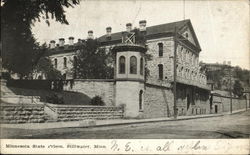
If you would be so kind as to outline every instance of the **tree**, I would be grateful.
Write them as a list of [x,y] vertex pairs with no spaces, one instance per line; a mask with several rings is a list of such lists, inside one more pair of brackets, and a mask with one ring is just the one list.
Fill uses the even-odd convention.
[[40,21],[41,18],[45,20],[49,26],[49,18],[54,19],[59,22],[63,24],[68,24],[65,15],[64,7],[72,7],[77,4],[79,4],[79,0],[24,0],[1,0],[1,31],[2,51],[3,67],[7,69],[11,72],[18,73],[21,78],[28,74],[33,67],[34,63],[37,58],[35,57],[34,50],[39,48],[39,45],[36,41],[31,31],[31,27],[36,21]]
[[243,88],[239,80],[236,80],[233,87],[233,93],[237,95],[239,97],[241,97],[243,94]]
[[54,68],[51,62],[50,58],[46,57],[42,57],[42,59],[41,57],[33,70],[33,73],[42,73],[44,74],[46,79],[61,79],[63,78],[61,74],[61,72]]
[[72,70],[73,73],[76,73],[77,78],[92,79],[109,79],[113,78],[114,74],[114,70],[112,62],[114,60],[114,56],[110,51],[108,54],[104,48],[99,48],[99,44],[97,40],[89,39],[85,41],[85,42],[82,46],[81,50],[77,54],[77,62],[74,66]]

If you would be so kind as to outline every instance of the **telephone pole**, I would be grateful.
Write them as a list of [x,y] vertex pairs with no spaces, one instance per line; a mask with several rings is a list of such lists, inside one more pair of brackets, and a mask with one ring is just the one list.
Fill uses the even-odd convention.
[[232,108],[232,81],[231,68],[231,61],[228,62],[229,68],[229,73],[230,87],[230,113],[232,114],[233,109]]
[[174,56],[173,58],[174,64],[173,68],[174,66],[174,75],[173,79],[174,81],[173,85],[174,101],[174,118],[177,119],[177,109],[176,100],[177,96],[176,91],[176,77],[177,73],[176,68],[176,62],[177,64],[176,60],[177,61],[176,57],[177,53],[176,55],[177,45],[177,31],[175,26],[174,39]]

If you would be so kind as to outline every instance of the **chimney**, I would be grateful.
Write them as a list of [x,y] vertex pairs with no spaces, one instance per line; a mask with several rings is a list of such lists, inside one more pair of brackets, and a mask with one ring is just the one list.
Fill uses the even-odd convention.
[[73,45],[74,43],[74,37],[69,37],[69,45]]
[[60,38],[59,41],[59,45],[60,47],[64,46],[65,40],[64,38]]
[[55,42],[56,41],[52,40],[50,42],[50,49],[56,48],[55,47]]
[[111,27],[107,27],[106,30],[106,34],[107,36],[111,36],[112,27],[111,29]]
[[88,37],[86,38],[90,39],[94,39],[93,32],[94,31],[90,30],[88,32]]
[[131,23],[127,23],[126,26],[126,31],[129,32],[132,30],[132,24]]
[[141,31],[146,31],[146,20],[143,20],[139,21],[140,32]]

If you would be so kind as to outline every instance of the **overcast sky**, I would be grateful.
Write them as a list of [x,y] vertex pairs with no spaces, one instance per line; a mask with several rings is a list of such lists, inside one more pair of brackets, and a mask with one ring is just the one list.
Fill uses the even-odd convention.
[[200,56],[200,60],[211,63],[227,61],[231,61],[233,66],[237,65],[250,70],[249,33],[249,0],[202,0],[185,0],[185,8],[184,5],[184,0],[165,0],[159,1],[149,0],[145,1],[129,0],[112,0],[92,1],[82,0],[80,5],[66,10],[66,15],[69,25],[65,25],[52,21],[50,27],[44,22],[36,23],[32,30],[35,36],[40,43],[48,42],[55,39],[58,43],[58,39],[62,37],[68,42],[68,37],[73,36],[76,42],[78,38],[86,38],[88,30],[93,30],[96,38],[106,33],[105,27],[112,26],[112,32],[117,32],[125,30],[125,24],[131,22],[134,27],[138,27],[139,20],[147,20],[147,26],[151,26],[161,24],[177,21],[185,19],[190,19],[202,49]]

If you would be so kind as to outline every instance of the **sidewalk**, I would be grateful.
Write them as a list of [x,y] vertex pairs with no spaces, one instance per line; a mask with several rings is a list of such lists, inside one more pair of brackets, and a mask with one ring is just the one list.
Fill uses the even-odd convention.
[[[216,117],[227,115],[230,115],[230,113],[226,113],[222,114],[209,114],[205,115],[185,116],[178,116],[176,120],[172,117],[157,118],[145,119],[123,119],[103,120],[85,120],[79,121],[61,122],[57,122],[39,123],[35,123],[15,124],[0,124],[2,128],[10,128],[29,129],[45,129],[64,128],[83,127],[97,127],[106,126],[123,125],[134,124],[156,122],[176,121],[184,120],[197,119],[205,118]],[[242,110],[233,111],[232,115],[233,114],[234,114],[246,111],[245,109],[240,109]]]
[[98,127],[102,126],[121,125],[133,124],[144,123],[156,122],[173,121],[186,120],[193,119],[206,118],[210,117],[214,117],[223,116],[223,114],[210,114],[206,115],[186,116],[178,116],[176,120],[172,117],[157,118],[145,119],[123,119],[103,120],[85,120],[79,121],[61,122],[57,122],[39,123],[35,123],[15,124],[1,124],[1,127],[4,128],[10,128],[29,129],[45,129],[60,128],[79,127]]

